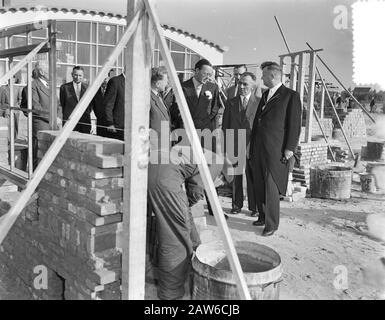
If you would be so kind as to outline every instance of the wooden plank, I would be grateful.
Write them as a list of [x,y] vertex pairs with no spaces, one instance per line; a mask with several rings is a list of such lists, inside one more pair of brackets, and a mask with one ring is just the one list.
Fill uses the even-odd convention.
[[6,72],[7,73],[0,78],[0,83],[4,83],[6,82],[22,69],[28,62],[28,61],[32,61],[33,58],[48,41],[48,39],[46,39],[38,45],[21,60],[10,70]]
[[[126,73],[125,90],[125,151],[124,176],[123,213],[123,233],[126,237],[122,243],[123,254],[122,259],[122,300],[144,300],[145,294],[146,232],[147,226],[147,164],[141,165],[148,157],[148,152],[146,147],[147,139],[140,134],[142,129],[148,130],[149,126],[150,92],[150,74],[152,50],[150,46],[146,45],[146,40],[154,46],[154,34],[150,27],[148,16],[144,16],[130,42],[127,46],[125,58]],[[127,25],[136,13],[144,8],[142,0],[132,0],[127,2]],[[131,152],[134,150],[143,150],[138,152]]]
[[[340,80],[335,74],[323,60],[322,58],[317,55],[317,57],[319,60],[329,72],[337,81],[342,87],[349,95],[358,105],[364,112],[372,121],[374,123],[376,123],[375,119],[374,119],[366,109],[353,95],[344,85]],[[308,42],[306,42],[307,46],[312,49],[312,48]]]
[[311,52],[313,53],[310,53],[309,72],[309,78],[307,102],[306,124],[305,138],[305,142],[311,142],[312,134],[313,113],[314,111],[314,104],[315,82],[315,73],[316,59],[315,52]]
[[[33,45],[24,46],[13,48],[2,50],[0,52],[0,59],[8,58],[10,57],[23,56],[27,55],[34,49],[38,46],[37,44],[33,44]],[[48,44],[46,44],[37,52],[40,53],[44,53],[49,51],[50,49]]]
[[57,123],[57,105],[58,99],[57,101],[56,82],[57,82],[56,75],[56,43],[56,20],[50,20],[48,25],[50,51],[49,52],[49,72],[50,94],[50,109],[49,122],[51,130],[58,130]]
[[44,28],[44,22],[46,21],[36,21],[36,22],[29,24],[14,27],[10,27],[2,29],[0,32],[0,38],[9,37],[13,35],[17,35],[27,33],[33,31],[39,30]]
[[241,299],[251,299],[250,295],[234,245],[218,198],[216,192],[202,148],[184,95],[182,90],[172,58],[169,50],[157,15],[156,14],[151,0],[144,0],[147,10],[147,12],[150,16],[155,29],[156,38],[159,43],[160,50],[169,74],[170,78],[183,121],[193,150],[194,157],[196,160],[203,183],[213,210],[215,219],[217,223],[227,254],[228,259],[235,278]]
[[325,89],[322,85],[321,94],[320,111],[320,118],[323,119],[324,119],[324,114],[325,98]]
[[306,58],[304,53],[301,53],[299,56],[298,76],[298,91],[299,93],[302,106],[303,106],[304,97],[305,77],[305,68]]
[[130,24],[119,42],[115,47],[93,83],[87,90],[77,105],[60,133],[53,142],[37,168],[32,179],[27,184],[25,189],[21,194],[19,198],[2,220],[0,226],[0,246],[23,209],[34,192],[65,143],[99,88],[110,70],[114,66],[116,61],[123,50],[125,45],[131,37],[135,30],[141,17],[141,13],[138,13]]
[[290,87],[291,89],[296,91],[297,87],[297,80],[296,63],[296,56],[292,56],[291,58],[291,62],[290,79]]
[[0,164],[0,176],[5,177],[3,178],[10,181],[13,183],[18,186],[22,188],[25,188],[28,181],[28,176],[25,172],[15,168],[11,171],[10,165],[6,165],[2,164],[1,166]]
[[[27,65],[27,107],[28,111],[27,116],[27,130],[28,152],[28,176],[29,180],[32,176],[33,172],[33,149],[32,134],[33,136],[32,126],[33,122],[32,121],[32,61],[29,61]],[[27,45],[33,44],[32,43],[32,33],[28,32],[26,40],[27,40]]]
[[319,52],[324,50],[322,49],[317,49],[313,50],[305,50],[294,52],[286,53],[288,54],[279,55],[279,57],[289,57],[296,56],[302,53],[306,54],[310,54],[312,52]]

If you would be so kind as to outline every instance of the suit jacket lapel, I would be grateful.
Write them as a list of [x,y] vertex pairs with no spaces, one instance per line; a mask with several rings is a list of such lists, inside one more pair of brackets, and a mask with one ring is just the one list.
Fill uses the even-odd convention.
[[277,99],[278,99],[285,89],[284,85],[282,84],[270,99],[266,104],[266,105],[263,111],[262,110],[262,114],[264,114],[269,110],[272,105],[272,101],[273,102]]
[[151,91],[151,97],[154,102],[156,106],[164,116],[165,118],[169,118],[168,111],[162,100]]
[[197,96],[194,84],[192,78],[186,82],[185,89],[187,89],[187,95],[192,102],[192,105],[196,106],[197,105],[199,100]]
[[86,91],[87,89],[87,87],[85,85],[81,84],[81,87],[80,100]]
[[49,88],[48,88],[42,83],[40,79],[37,79],[37,82],[42,92],[44,92],[48,97],[49,95]]
[[247,119],[253,119],[257,110],[257,108],[255,106],[256,100],[254,94],[252,93],[248,102],[246,110],[246,115]]

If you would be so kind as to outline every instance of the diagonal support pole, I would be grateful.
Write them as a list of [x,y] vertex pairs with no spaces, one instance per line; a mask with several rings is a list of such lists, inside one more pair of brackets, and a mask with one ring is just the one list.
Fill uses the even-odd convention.
[[32,61],[33,58],[42,48],[49,40],[47,39],[43,41],[27,55],[21,60],[10,70],[4,75],[0,78],[0,84],[4,83],[10,79],[17,73],[30,61]]
[[192,147],[194,156],[196,160],[203,183],[213,210],[215,219],[218,225],[225,247],[228,259],[236,281],[240,298],[246,300],[250,300],[251,298],[243,272],[233,243],[231,237],[219,200],[217,196],[215,187],[210,174],[207,162],[204,155],[188,106],[179,81],[176,75],[176,70],[165,40],[162,29],[161,31],[159,20],[156,14],[151,0],[144,0],[146,8],[155,28],[156,37],[159,42],[160,50],[165,62],[180,110],[182,118],[185,124],[186,132]]
[[25,190],[21,193],[19,198],[7,214],[2,217],[0,221],[0,246],[23,209],[33,194],[49,168],[62,148],[86,109],[104,80],[108,73],[123,50],[126,44],[130,39],[134,33],[142,16],[143,11],[139,11],[135,16],[128,27],[120,41],[113,51],[96,78],[93,84],[87,90],[77,105],[70,117],[61,131],[50,147],[37,168],[32,179],[27,184]]
[[[318,54],[316,54],[319,60],[330,73],[337,81],[342,87],[350,96],[358,105],[373,122],[373,123],[377,122],[375,120],[370,114],[362,105],[350,92],[339,79],[334,73],[323,60]],[[307,46],[312,50],[313,50],[309,43],[307,42],[306,41]]]

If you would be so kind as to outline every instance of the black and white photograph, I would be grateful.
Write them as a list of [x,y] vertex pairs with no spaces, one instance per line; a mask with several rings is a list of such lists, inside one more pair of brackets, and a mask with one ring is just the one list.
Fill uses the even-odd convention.
[[144,318],[201,316],[244,317],[241,300],[385,300],[385,46],[380,37],[385,29],[385,1],[371,0],[0,0],[0,300],[144,300],[137,310]]

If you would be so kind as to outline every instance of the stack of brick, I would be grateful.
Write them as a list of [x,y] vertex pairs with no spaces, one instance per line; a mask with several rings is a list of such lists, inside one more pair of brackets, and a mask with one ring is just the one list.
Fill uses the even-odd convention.
[[331,162],[327,158],[327,153],[328,151],[326,142],[320,141],[314,141],[309,143],[301,143],[298,147],[298,158],[295,164],[293,171],[293,183],[299,183],[303,186],[309,186],[310,180],[310,166],[321,165]]
[[342,123],[343,124],[343,128],[348,138],[359,137],[366,137],[366,126],[364,117],[363,112],[361,109],[352,109],[352,110],[348,112]]
[[[328,137],[332,137],[333,127],[333,119],[329,118],[322,118],[324,119],[320,119],[321,124],[325,134]],[[312,126],[312,136],[321,136],[322,134],[322,132],[318,123],[314,118],[314,120]]]
[[[366,137],[366,125],[363,112],[361,109],[352,109],[345,113],[342,109],[337,109],[339,117],[346,135],[348,138],[361,137]],[[339,128],[339,125],[335,116],[331,109],[327,113],[327,117],[333,117],[333,123],[336,128]]]
[[[9,119],[0,117],[0,166],[8,166],[8,120]],[[8,181],[7,180],[0,177],[0,194],[5,194],[3,193],[17,191],[17,186]]]
[[[123,194],[123,152],[124,142],[76,133],[72,134],[39,186],[36,210],[31,207],[35,220],[31,226],[22,223],[21,232],[10,237],[10,253],[25,260],[29,271],[37,265],[44,265],[48,270],[56,291],[40,295],[33,289],[29,277],[26,281],[37,298],[46,299],[57,299],[58,297],[66,299],[120,299],[121,251],[119,244],[122,216],[121,210]],[[57,132],[39,132],[39,157],[43,155],[56,136]],[[25,256],[25,252],[18,248],[16,242],[28,251],[34,252]],[[30,226],[32,233],[23,232]],[[32,250],[34,244],[36,250]]]

